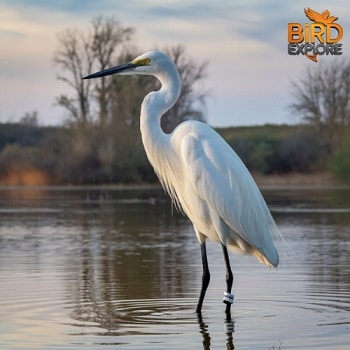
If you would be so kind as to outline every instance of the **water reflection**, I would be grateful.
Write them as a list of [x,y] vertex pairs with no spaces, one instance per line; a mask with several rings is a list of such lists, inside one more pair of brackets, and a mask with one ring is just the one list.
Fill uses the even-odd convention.
[[[203,321],[202,313],[197,316],[198,317],[199,331],[203,338],[202,342],[204,350],[210,350],[211,348],[211,339],[208,325]],[[232,321],[231,316],[230,316],[225,319],[224,327],[225,325],[226,343],[226,348],[227,350],[231,350],[235,348],[233,341],[233,336],[235,323]]]
[[[192,270],[182,272],[183,266],[190,266],[196,263],[189,252],[194,248],[195,239],[188,241],[188,223],[183,218],[167,215],[163,204],[151,205],[141,202],[128,206],[123,203],[110,201],[102,204],[103,210],[98,210],[83,218],[84,229],[81,233],[79,246],[81,250],[77,254],[73,272],[75,276],[69,284],[68,288],[72,293],[74,307],[71,314],[72,318],[82,322],[94,322],[109,333],[126,323],[135,324],[139,315],[136,310],[146,308],[143,312],[158,313],[146,301],[159,299],[159,300],[183,297],[188,292],[187,287],[195,277]],[[123,301],[125,304],[115,304],[115,301]],[[65,265],[69,267],[69,256]],[[129,310],[122,309],[127,305]]]
[[212,279],[206,297],[202,315],[198,317],[194,312],[200,287],[201,271],[200,251],[190,223],[181,215],[171,209],[171,205],[166,196],[159,190],[69,189],[52,188],[24,189],[0,189],[0,279],[0,348],[20,347],[53,349],[63,345],[71,349],[83,347],[89,349],[122,347],[126,349],[201,348],[299,348],[346,348],[350,326],[350,191],[345,189],[333,190],[265,190],[264,193],[276,219],[297,257],[278,269],[270,271],[249,257],[231,256],[234,275],[234,289],[236,300],[232,310],[232,319],[225,319],[224,305],[220,299],[225,286],[222,252],[217,244],[208,245],[208,257]]

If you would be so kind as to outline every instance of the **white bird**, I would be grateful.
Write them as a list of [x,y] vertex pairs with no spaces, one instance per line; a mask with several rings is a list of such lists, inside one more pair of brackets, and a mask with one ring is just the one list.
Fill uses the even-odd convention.
[[161,83],[161,90],[150,92],[144,99],[141,107],[140,124],[143,144],[148,158],[166,191],[192,222],[201,247],[203,270],[202,286],[196,310],[200,315],[204,298],[210,279],[206,250],[206,239],[220,243],[222,246],[226,268],[226,281],[227,287],[223,300],[226,304],[226,313],[229,314],[233,298],[231,293],[233,278],[227,249],[256,256],[259,260],[268,266],[277,267],[280,259],[272,239],[279,231],[257,186],[249,172],[239,157],[217,132],[204,123],[197,121],[187,121],[179,124],[171,134],[164,133],[160,124],[161,116],[174,105],[180,95],[181,81],[177,68],[168,56],[158,51],[152,51],[139,56],[129,63],[110,68],[87,76],[82,79],[96,78],[113,74],[130,75],[138,74],[155,76]]

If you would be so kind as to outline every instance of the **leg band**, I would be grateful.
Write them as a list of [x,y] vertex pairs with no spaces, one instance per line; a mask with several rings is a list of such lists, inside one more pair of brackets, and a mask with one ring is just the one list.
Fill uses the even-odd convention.
[[224,292],[224,296],[223,301],[225,303],[233,304],[234,299],[234,295],[230,293],[226,292]]

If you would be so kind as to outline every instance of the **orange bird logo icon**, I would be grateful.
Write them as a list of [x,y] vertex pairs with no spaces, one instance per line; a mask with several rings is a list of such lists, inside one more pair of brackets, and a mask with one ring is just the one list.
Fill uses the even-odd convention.
[[307,9],[304,9],[305,14],[311,21],[324,24],[325,25],[330,24],[337,20],[338,18],[339,17],[331,16],[330,15],[330,11],[326,10],[321,13],[321,14],[315,11],[308,7]]

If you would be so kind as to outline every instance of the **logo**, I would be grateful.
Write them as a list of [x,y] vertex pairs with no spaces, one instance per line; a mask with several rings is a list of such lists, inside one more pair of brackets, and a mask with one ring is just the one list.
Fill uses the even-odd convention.
[[342,55],[342,44],[338,42],[343,38],[343,29],[341,25],[337,23],[338,17],[332,16],[330,15],[330,11],[326,10],[321,13],[319,13],[309,8],[303,10],[307,18],[313,22],[311,23],[305,23],[304,26],[302,24],[293,22],[288,24],[288,55],[303,55],[316,63],[319,55]]

